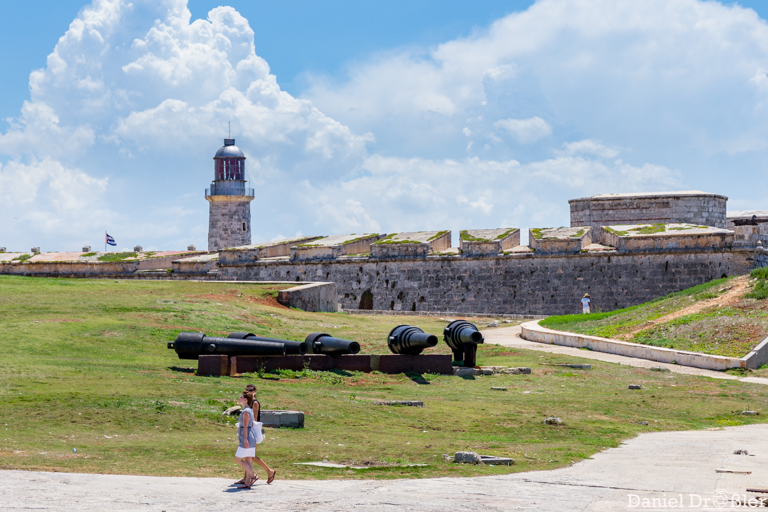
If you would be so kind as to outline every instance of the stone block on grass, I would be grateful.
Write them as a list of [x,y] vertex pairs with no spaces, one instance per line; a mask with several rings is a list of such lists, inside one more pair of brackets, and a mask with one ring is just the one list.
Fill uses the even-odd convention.
[[299,411],[279,410],[261,410],[261,421],[265,427],[278,428],[304,428],[304,412]]

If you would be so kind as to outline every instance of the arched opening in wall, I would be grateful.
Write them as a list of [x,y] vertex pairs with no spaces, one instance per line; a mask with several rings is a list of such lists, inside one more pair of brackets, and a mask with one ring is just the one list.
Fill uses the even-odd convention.
[[244,221],[242,224],[242,228],[243,232],[246,232],[247,230],[246,224]]
[[360,310],[373,310],[373,293],[369,290],[365,290],[362,295],[360,300],[359,307]]

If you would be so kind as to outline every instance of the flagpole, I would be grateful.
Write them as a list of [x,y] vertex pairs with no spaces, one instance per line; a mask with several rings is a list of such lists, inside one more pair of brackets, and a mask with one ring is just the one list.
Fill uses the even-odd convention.
[[107,233],[105,230],[105,242],[104,251],[106,254],[106,241]]

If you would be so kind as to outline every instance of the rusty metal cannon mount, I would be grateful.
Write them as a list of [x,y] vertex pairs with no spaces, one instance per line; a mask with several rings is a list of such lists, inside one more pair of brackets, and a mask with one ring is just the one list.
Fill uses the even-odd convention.
[[310,353],[315,354],[323,354],[333,356],[348,354],[356,354],[360,352],[360,346],[358,342],[336,338],[324,333],[316,333],[309,334],[305,340]]
[[175,350],[180,359],[188,359],[197,360],[200,355],[216,355],[239,356],[249,355],[264,356],[284,356],[286,352],[285,344],[272,341],[250,340],[215,337],[209,337],[202,333],[180,333],[174,342],[169,342],[166,348]]
[[475,325],[469,322],[462,320],[456,320],[447,325],[443,333],[445,341],[451,349],[454,355],[455,362],[467,367],[472,367],[476,366],[476,357],[477,345],[484,342],[484,338]]
[[285,355],[305,355],[308,351],[308,346],[306,342],[302,342],[270,338],[258,336],[252,333],[238,332],[233,332],[228,335],[228,338],[233,339],[239,339],[280,343],[285,344]]
[[391,330],[387,338],[390,351],[395,354],[408,355],[419,355],[424,349],[433,347],[437,345],[438,341],[437,337],[426,333],[418,327],[406,325],[400,325]]

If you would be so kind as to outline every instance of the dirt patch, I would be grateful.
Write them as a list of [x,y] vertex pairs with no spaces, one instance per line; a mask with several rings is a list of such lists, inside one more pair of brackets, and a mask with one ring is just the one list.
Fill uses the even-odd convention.
[[263,297],[255,297],[244,294],[237,290],[233,289],[225,292],[217,293],[211,293],[192,296],[194,298],[205,299],[220,302],[244,302],[281,309],[291,309],[278,302],[276,297],[271,295],[267,295]]
[[689,306],[671,313],[644,323],[629,332],[614,336],[618,339],[629,341],[638,333],[657,325],[666,323],[681,317],[701,312],[712,307],[719,307],[734,306],[741,301],[748,289],[748,282],[749,276],[741,276],[734,279],[723,294],[714,298],[699,301]]

